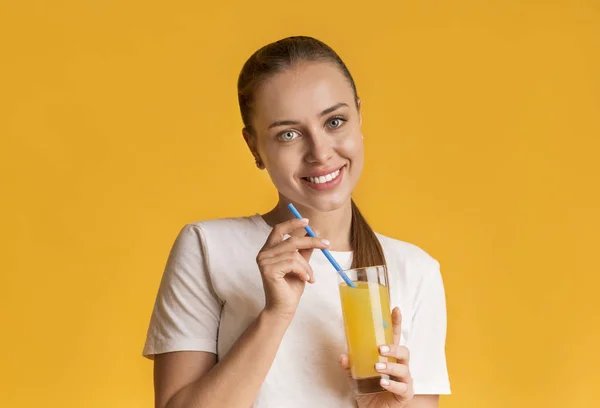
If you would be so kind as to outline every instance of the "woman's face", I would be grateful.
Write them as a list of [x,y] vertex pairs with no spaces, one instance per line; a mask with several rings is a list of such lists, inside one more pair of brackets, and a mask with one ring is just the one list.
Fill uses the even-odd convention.
[[271,77],[261,84],[255,95],[252,121],[255,137],[244,134],[253,152],[259,156],[281,196],[285,199],[317,211],[326,212],[339,208],[348,201],[362,171],[364,160],[360,113],[356,106],[354,93],[346,78],[335,65],[328,63],[303,63]]

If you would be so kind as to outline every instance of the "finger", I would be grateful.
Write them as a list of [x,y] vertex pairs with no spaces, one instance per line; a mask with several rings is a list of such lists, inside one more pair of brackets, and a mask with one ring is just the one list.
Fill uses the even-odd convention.
[[282,253],[272,257],[266,257],[259,260],[258,265],[261,270],[263,270],[266,268],[273,268],[273,265],[281,263],[291,259],[297,260],[303,267],[306,273],[309,277],[309,283],[313,283],[315,282],[313,269],[305,258],[296,251],[291,251],[289,252]]
[[315,281],[314,271],[313,270],[309,263],[299,252],[295,252],[294,255],[297,260],[304,266],[309,276],[309,278],[308,282],[310,283],[314,283]]
[[391,345],[383,345],[379,347],[379,352],[381,356],[383,356],[395,358],[398,363],[408,364],[410,357],[410,353],[408,347],[402,346],[395,344]]
[[264,246],[264,248],[269,248],[274,246],[279,243],[283,242],[286,235],[290,235],[297,230],[302,229],[308,225],[308,221],[306,218],[298,219],[295,218],[276,225],[270,233]]
[[301,237],[305,236],[308,234],[306,230],[307,229],[301,228],[297,229],[296,229],[289,233],[288,235],[292,236]]
[[393,336],[393,340],[395,344],[399,344],[400,342],[401,334],[401,330],[402,316],[399,308],[395,307],[392,311],[392,320]]
[[385,379],[381,379],[380,382],[381,386],[392,393],[399,397],[403,400],[410,399],[412,396],[412,391],[408,384],[403,382],[399,382],[392,380]]
[[350,363],[349,356],[345,354],[341,354],[343,355],[340,358],[340,365],[345,372],[347,376],[351,386],[352,386],[352,375],[350,367]]
[[265,251],[271,256],[277,255],[281,253],[299,250],[319,248],[317,249],[323,249],[329,247],[329,241],[318,238],[308,237],[310,236],[301,237],[291,236],[291,237],[280,243],[270,248]]
[[348,355],[344,354],[342,354],[340,358],[340,366],[345,370],[349,370],[350,368],[350,364]]
[[[300,249],[299,252],[302,256],[308,262],[310,259],[312,255],[314,249],[312,248],[308,248],[310,249]],[[319,233],[317,229],[313,229],[313,231],[318,238],[319,234]],[[306,235],[308,233],[304,230],[301,230],[305,233],[302,235]]]
[[409,384],[411,377],[408,365],[404,364],[392,363],[387,363],[379,362],[375,364],[375,369],[380,373],[389,375],[393,377],[397,380]]
[[273,279],[277,279],[285,277],[287,275],[295,275],[299,279],[306,282],[310,281],[311,277],[310,273],[306,269],[303,263],[301,263],[297,257],[288,258],[272,264],[268,265],[264,268],[263,274],[266,278]]
[[322,248],[327,247],[327,241],[323,242],[317,238],[307,237],[290,237],[290,238],[270,248],[263,248],[257,255],[256,260],[259,265],[264,262],[265,262],[270,258],[274,258],[282,254],[292,252],[298,252],[305,249]]

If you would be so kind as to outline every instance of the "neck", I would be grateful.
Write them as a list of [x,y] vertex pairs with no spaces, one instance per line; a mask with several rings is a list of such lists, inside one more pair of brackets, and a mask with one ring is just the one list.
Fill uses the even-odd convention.
[[[345,204],[335,210],[327,212],[320,212],[310,208],[294,204],[302,216],[308,219],[311,227],[319,237],[329,240],[331,244],[329,249],[333,251],[351,251],[350,237],[352,218],[351,200],[348,200]],[[287,207],[289,200],[280,196],[278,204],[270,211],[263,215],[264,220],[272,227],[280,223],[293,218],[293,216]]]

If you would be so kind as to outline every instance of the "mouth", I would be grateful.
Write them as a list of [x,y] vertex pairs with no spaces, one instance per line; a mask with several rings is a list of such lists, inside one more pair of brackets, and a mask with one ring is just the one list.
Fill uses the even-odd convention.
[[342,167],[334,171],[324,175],[307,177],[302,177],[301,180],[307,185],[312,188],[316,190],[326,190],[334,187],[338,185],[342,178],[344,171],[345,166]]

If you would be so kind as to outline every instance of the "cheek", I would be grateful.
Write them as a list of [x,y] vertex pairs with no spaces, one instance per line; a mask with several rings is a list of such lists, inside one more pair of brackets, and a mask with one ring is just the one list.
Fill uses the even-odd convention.
[[343,139],[338,147],[339,154],[346,158],[350,160],[355,164],[363,163],[364,157],[364,148],[362,138],[362,134],[359,133],[352,136]]
[[267,159],[267,169],[273,183],[278,189],[285,188],[285,186],[289,184],[289,180],[292,176],[298,167],[298,154],[288,154],[280,152],[274,153],[271,151]]

